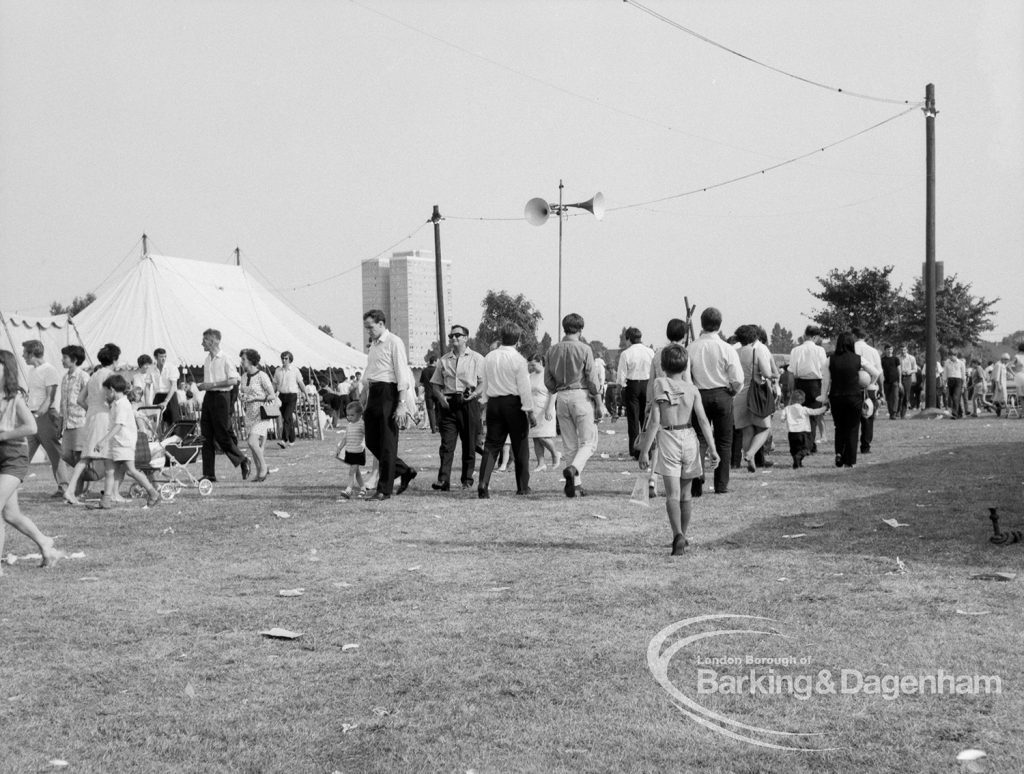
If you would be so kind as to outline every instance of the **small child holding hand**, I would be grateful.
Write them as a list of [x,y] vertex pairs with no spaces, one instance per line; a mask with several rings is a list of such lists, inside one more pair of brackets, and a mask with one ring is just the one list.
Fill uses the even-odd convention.
[[351,401],[346,407],[346,424],[343,438],[337,447],[336,458],[340,460],[349,466],[349,485],[342,491],[341,496],[346,499],[350,499],[355,491],[361,497],[365,496],[366,491],[362,476],[361,467],[366,464],[365,440],[365,427],[362,418],[362,405],[357,401]]
[[806,398],[804,391],[795,388],[791,395],[791,402],[784,410],[787,427],[790,450],[793,460],[793,470],[801,467],[804,458],[810,454],[813,442],[810,416],[816,416],[825,413],[827,407],[809,408],[802,405]]
[[129,386],[123,376],[115,373],[105,379],[103,385],[110,408],[110,421],[109,430],[95,446],[92,452],[99,457],[109,442],[109,456],[104,456],[105,472],[104,493],[98,508],[112,508],[112,493],[116,492],[115,475],[129,476],[147,491],[147,505],[151,507],[160,503],[160,496],[147,477],[136,469],[135,462],[138,433],[136,416],[126,394]]

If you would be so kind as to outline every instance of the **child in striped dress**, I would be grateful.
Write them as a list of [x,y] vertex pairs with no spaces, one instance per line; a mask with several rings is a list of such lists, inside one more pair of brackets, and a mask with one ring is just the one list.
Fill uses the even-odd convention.
[[337,447],[336,457],[349,466],[349,485],[342,491],[341,496],[345,499],[350,499],[354,492],[360,497],[365,497],[366,491],[362,476],[361,467],[366,464],[365,437],[365,428],[362,416],[362,405],[357,401],[352,401],[346,407],[346,424],[343,438]]

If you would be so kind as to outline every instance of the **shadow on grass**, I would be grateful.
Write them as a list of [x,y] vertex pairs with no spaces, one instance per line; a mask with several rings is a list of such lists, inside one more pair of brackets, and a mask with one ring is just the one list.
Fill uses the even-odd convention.
[[[752,548],[775,552],[810,552],[824,554],[916,557],[924,561],[958,564],[1024,564],[1024,544],[996,547],[987,540],[993,534],[988,507],[999,508],[1001,529],[1022,528],[1020,443],[989,443],[942,450],[880,464],[858,464],[854,469],[806,468],[794,475],[802,479],[800,490],[832,494],[833,506],[825,510],[809,508],[800,496],[777,495],[775,500],[760,499],[761,507],[777,502],[779,515],[764,515],[744,528],[705,543],[708,548]],[[881,520],[894,519],[907,526],[891,527]]]

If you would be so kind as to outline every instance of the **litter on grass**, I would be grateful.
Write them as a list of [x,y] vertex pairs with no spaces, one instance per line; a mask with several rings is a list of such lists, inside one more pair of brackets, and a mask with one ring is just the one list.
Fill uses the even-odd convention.
[[597,513],[592,513],[593,517],[597,519],[603,520],[607,520],[608,517],[605,516]]
[[355,643],[349,643],[342,646],[342,651],[346,651],[359,649],[359,645]]
[[191,699],[195,699],[196,693],[195,688],[191,682],[188,682],[184,688],[184,692],[187,697]]
[[342,581],[343,582],[334,582],[332,585],[337,588],[348,588],[352,586],[350,583]]
[[956,609],[956,613],[961,615],[970,616],[978,616],[990,614],[991,611],[988,610],[970,611],[960,609]]
[[79,581],[98,581],[99,579],[98,577],[94,576],[85,576],[80,578],[79,577]]
[[895,560],[896,564],[896,568],[886,573],[888,575],[904,575],[908,573],[908,569],[903,561],[897,556]]
[[799,538],[806,537],[806,533],[798,533],[794,534],[786,534],[782,535],[782,539],[795,539]]
[[344,734],[354,730],[360,726],[357,724],[352,724],[342,723],[342,733]]
[[960,763],[961,771],[974,773],[987,771],[987,756],[984,751],[977,749],[967,749],[962,751],[958,754],[956,760]]
[[296,639],[302,636],[302,633],[298,633],[277,627],[259,632],[260,635],[270,638],[291,640]]
[[505,586],[501,587],[495,587],[488,589],[488,591],[493,592],[498,592],[505,591],[511,589],[511,587],[509,586]]
[[998,581],[1011,581],[1016,577],[1016,573],[1002,572],[993,572],[989,573],[982,573],[971,576],[971,579],[977,580]]
[[287,519],[291,518],[291,514],[285,511],[278,511],[276,510],[272,513],[277,517],[283,519]]
[[813,529],[823,528],[825,526],[825,522],[805,522],[802,526]]
[[48,761],[48,765],[55,768],[63,768],[68,766],[69,764],[66,760],[60,759],[52,759]]
[[383,707],[375,707],[372,711],[375,716],[380,717],[384,717],[392,714],[391,711]]
[[410,572],[419,570],[421,567],[421,565],[417,565],[409,567],[406,570]]
[[304,588],[294,588],[292,589],[283,589],[279,590],[279,596],[284,597],[293,597],[302,596],[304,593]]
[[893,528],[906,527],[910,526],[908,524],[899,522],[896,518],[891,518],[889,519],[882,519],[882,522]]

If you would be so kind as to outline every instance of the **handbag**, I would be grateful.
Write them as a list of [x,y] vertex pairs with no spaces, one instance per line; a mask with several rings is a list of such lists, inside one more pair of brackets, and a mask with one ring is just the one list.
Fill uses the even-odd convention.
[[757,371],[756,349],[752,353],[753,357],[751,378],[747,398],[747,408],[752,415],[759,418],[771,417],[775,410],[775,396],[768,381],[756,383],[755,379]]

